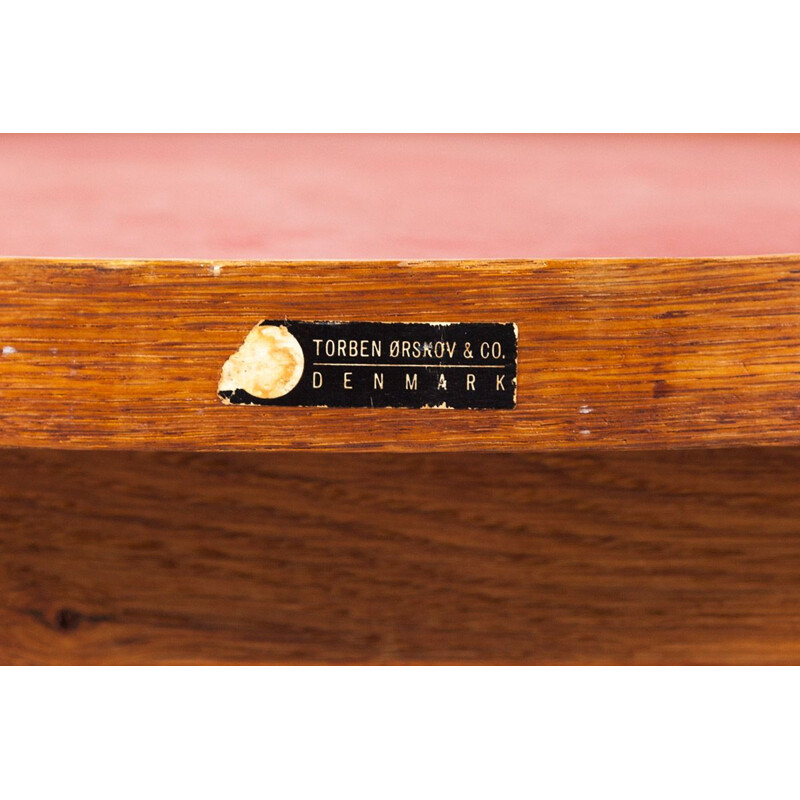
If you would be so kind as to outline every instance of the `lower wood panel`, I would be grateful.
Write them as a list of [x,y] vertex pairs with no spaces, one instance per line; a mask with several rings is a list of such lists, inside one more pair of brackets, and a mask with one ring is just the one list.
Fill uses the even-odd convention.
[[0,660],[9,663],[749,663],[800,662],[800,449],[764,449],[645,453],[495,454],[193,454],[116,452],[0,451]]

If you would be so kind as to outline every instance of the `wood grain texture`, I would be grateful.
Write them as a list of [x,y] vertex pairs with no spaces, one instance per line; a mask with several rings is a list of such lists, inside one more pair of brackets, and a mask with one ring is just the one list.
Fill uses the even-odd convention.
[[0,450],[0,661],[18,663],[800,663],[800,449],[785,448],[657,452],[526,454],[201,454]]
[[[677,447],[800,443],[800,256],[737,259],[439,262],[107,262],[4,259],[0,270],[0,445],[84,448],[191,449],[465,450]],[[224,407],[215,395],[220,368],[255,323],[264,318],[516,322],[519,329],[518,407],[512,411]]]

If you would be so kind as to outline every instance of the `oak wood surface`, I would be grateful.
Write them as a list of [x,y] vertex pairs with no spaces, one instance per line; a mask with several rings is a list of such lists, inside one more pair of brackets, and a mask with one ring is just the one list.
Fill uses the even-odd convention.
[[[731,259],[441,262],[112,262],[0,259],[0,445],[85,448],[204,449],[459,450],[686,447],[800,443],[800,256]],[[515,322],[519,329],[518,405],[511,411],[233,407],[221,405],[215,393],[222,365],[260,318]]]
[[764,448],[700,451],[532,454],[197,454],[0,450],[0,662],[13,663],[798,663],[800,654],[800,448]]
[[[366,137],[2,136],[0,140],[0,239],[5,255],[95,256],[94,261],[0,259],[0,446],[36,448],[0,451],[0,662],[29,663],[795,663],[800,660],[799,449],[785,448],[610,453],[607,449],[799,444],[799,258],[794,256],[676,260],[665,256],[798,251],[800,137],[685,136],[503,137]],[[225,408],[215,397],[220,367],[257,320],[267,317],[515,322],[520,326],[520,404],[514,412]],[[274,450],[569,450],[561,453],[294,453]],[[657,260],[519,260],[520,255],[591,256],[599,253],[660,256]],[[407,261],[263,263],[230,258],[403,258]],[[127,452],[128,448],[158,450],[273,450],[269,453]],[[203,261],[98,261],[107,257],[195,257]],[[509,260],[426,262],[408,259],[500,256]],[[113,448],[112,452],[70,452],[53,448]]]

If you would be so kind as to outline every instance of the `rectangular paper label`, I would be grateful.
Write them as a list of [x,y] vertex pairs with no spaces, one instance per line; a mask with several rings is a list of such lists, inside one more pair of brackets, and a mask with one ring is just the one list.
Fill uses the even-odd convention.
[[263,320],[250,333],[241,347],[224,365],[218,393],[225,403],[280,406],[441,408],[458,409],[514,409],[516,400],[517,356],[517,328],[513,323],[479,323],[359,322]]

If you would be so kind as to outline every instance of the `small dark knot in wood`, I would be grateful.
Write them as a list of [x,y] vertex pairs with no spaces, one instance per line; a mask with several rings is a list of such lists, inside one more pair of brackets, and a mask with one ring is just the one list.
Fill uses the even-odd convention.
[[657,399],[665,397],[671,393],[671,389],[670,388],[665,380],[660,379],[653,382],[653,398]]
[[67,608],[62,608],[56,613],[55,622],[57,629],[64,631],[71,631],[76,629],[79,625],[83,617],[81,613],[73,609]]

